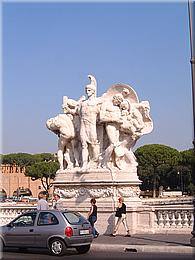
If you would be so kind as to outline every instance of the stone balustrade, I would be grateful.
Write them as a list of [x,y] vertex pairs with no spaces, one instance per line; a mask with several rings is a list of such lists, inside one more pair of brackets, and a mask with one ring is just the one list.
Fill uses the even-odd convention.
[[[150,218],[154,221],[154,223],[150,223],[150,227],[147,232],[156,233],[188,233],[192,231],[193,227],[194,218],[193,211],[193,205],[160,205],[151,207],[151,214],[154,214],[154,217]],[[1,206],[0,213],[0,225],[4,225],[8,223],[13,219],[22,213],[30,210],[31,211],[36,209],[36,206],[32,205],[16,205],[12,206]],[[141,230],[134,230],[134,233],[139,233]],[[128,210],[128,215],[130,215],[133,213]],[[100,216],[99,222],[101,218]],[[97,226],[98,228],[98,221]],[[101,217],[101,212],[100,215]]]
[[169,206],[171,205],[167,206],[161,206],[155,207],[155,220],[154,226],[155,232],[178,232],[176,231],[183,232],[188,232],[193,229],[194,216],[193,213],[193,205],[183,205],[177,206],[179,205],[175,205]]
[[19,215],[28,211],[31,211],[36,209],[36,206],[32,205],[13,205],[3,206],[1,204],[0,213],[0,224],[1,226],[6,224],[8,223],[12,220]]

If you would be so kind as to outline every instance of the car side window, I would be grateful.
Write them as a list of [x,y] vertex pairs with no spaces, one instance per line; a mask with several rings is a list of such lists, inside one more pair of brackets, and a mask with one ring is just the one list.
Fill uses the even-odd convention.
[[29,213],[24,215],[23,215],[18,218],[14,221],[12,222],[14,226],[19,226],[17,227],[24,226],[33,226],[35,221],[36,215],[36,213]]
[[38,220],[37,225],[41,226],[42,225],[55,225],[59,224],[59,222],[57,218],[53,213],[47,212],[40,212]]

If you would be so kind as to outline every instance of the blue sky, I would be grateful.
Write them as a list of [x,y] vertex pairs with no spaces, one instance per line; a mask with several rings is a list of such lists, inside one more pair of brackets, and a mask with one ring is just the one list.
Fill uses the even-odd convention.
[[3,154],[18,152],[36,153],[43,152],[57,152],[57,137],[45,127],[45,123],[47,119],[61,113],[62,96],[66,95],[73,99],[77,99],[84,94],[84,88],[88,81],[87,74],[95,75],[98,83],[98,96],[102,95],[110,86],[116,83],[122,83],[129,84],[137,93],[140,101],[149,100],[151,108],[151,114],[154,124],[153,132],[142,137],[137,143],[135,149],[145,144],[158,143],[168,145],[179,150],[184,150],[192,147],[193,133],[192,112],[190,52],[188,9],[187,2],[158,2],[92,3],[69,3],[65,2],[57,3],[18,3],[4,3],[2,7],[3,80],[2,129],[2,150]]

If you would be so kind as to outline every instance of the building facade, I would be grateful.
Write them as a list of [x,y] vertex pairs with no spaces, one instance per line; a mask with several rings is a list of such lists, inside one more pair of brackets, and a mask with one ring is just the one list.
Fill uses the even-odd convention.
[[1,179],[0,184],[0,190],[4,190],[6,193],[7,197],[13,196],[14,191],[15,191],[20,188],[29,189],[31,192],[33,197],[37,197],[38,193],[43,189],[40,179],[32,181],[31,177],[25,176],[25,167],[20,167],[16,165],[1,165],[0,168],[0,175]]

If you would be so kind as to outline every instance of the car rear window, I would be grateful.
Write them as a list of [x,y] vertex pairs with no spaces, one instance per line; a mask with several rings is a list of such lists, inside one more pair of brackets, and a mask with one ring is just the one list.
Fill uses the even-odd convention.
[[70,224],[77,224],[79,223],[83,220],[85,220],[79,213],[73,212],[64,212],[62,213],[63,215],[67,220]]

